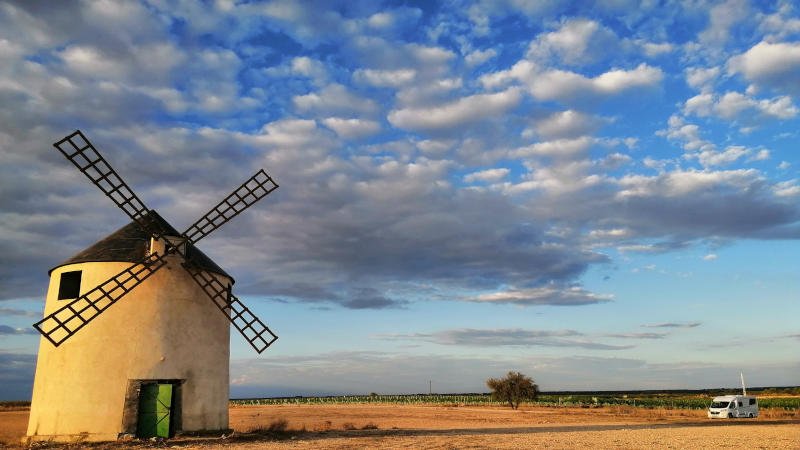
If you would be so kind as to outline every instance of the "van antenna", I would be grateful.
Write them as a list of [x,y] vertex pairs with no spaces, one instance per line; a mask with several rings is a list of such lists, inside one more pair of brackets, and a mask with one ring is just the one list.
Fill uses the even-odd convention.
[[740,375],[742,387],[743,396],[744,396],[748,395],[746,393],[745,383],[744,379],[743,374],[744,373],[740,372]]

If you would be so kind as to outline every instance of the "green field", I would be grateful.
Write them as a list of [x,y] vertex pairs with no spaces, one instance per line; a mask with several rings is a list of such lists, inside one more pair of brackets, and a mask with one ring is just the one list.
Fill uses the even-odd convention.
[[[523,404],[540,406],[569,407],[629,406],[643,408],[694,409],[706,409],[713,396],[737,394],[741,391],[733,389],[711,389],[690,391],[566,392],[547,392],[540,394],[536,401],[523,402]],[[328,396],[308,396],[238,399],[232,399],[229,403],[233,406],[241,405],[324,404],[415,404],[467,406],[479,406],[484,405],[505,406],[505,403],[493,401],[488,393],[472,393],[468,394],[420,394],[386,395],[380,394]],[[751,388],[748,393],[757,396],[759,408],[770,409],[800,410],[800,387],[789,387],[785,388]],[[0,407],[11,408],[28,407],[31,402],[21,401],[0,402]]]
[[[698,391],[648,391],[626,392],[571,392],[541,393],[536,401],[523,402],[523,404],[542,406],[584,407],[617,406],[623,405],[644,408],[690,409],[704,409],[708,407],[712,397],[720,395],[739,394],[734,390],[717,389]],[[476,393],[472,394],[430,394],[384,395],[379,394],[306,397],[292,397],[237,399],[230,400],[232,405],[326,404],[368,404],[372,403],[395,404],[420,404],[468,406],[491,405],[504,406],[503,402],[494,402],[489,394]],[[775,408],[790,410],[800,410],[800,389],[796,388],[769,388],[772,390],[754,390],[749,394],[759,396],[759,406],[766,409]]]

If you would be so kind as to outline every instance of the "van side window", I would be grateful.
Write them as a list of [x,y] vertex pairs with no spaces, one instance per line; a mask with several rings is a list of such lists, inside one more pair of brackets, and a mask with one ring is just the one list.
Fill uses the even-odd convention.
[[743,407],[743,403],[742,401],[738,401],[738,405],[739,407]]
[[749,405],[755,405],[756,403],[756,399],[752,398],[750,399],[749,400]]

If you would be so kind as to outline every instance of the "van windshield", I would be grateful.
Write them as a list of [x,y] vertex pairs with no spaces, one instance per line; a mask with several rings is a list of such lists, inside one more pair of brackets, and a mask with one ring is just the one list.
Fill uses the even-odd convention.
[[714,401],[716,402],[712,402],[711,406],[709,407],[714,408],[727,408],[729,404],[730,403],[726,401],[718,402]]

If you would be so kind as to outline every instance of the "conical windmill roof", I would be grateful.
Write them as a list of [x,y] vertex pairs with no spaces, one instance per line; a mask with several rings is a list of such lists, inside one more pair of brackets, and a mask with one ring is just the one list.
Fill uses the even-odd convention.
[[[52,268],[50,272],[61,266],[78,263],[93,262],[139,262],[143,260],[150,243],[150,236],[137,222],[133,221],[88,247],[65,261]],[[233,283],[233,278],[220,267],[210,258],[192,244],[187,244],[187,261],[207,271],[219,274],[229,278]],[[179,232],[154,211],[150,211],[154,220],[158,222],[167,235],[180,236]]]

